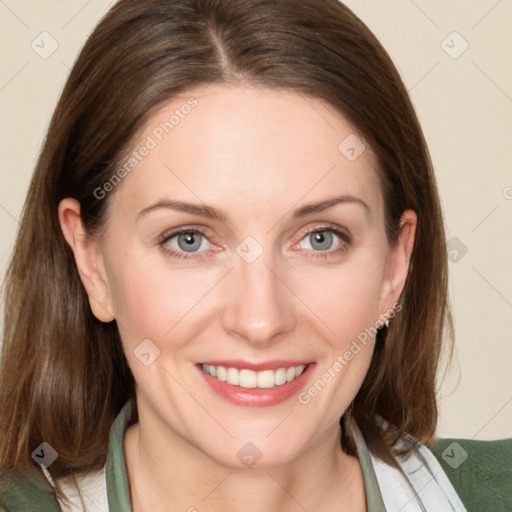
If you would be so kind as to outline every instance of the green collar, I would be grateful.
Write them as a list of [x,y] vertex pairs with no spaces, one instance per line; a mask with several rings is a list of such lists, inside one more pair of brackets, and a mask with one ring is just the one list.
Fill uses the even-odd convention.
[[[129,489],[124,456],[124,436],[126,429],[130,425],[135,412],[135,404],[133,400],[129,400],[119,413],[112,426],[106,464],[106,482],[109,512],[132,512]],[[367,512],[386,512],[384,504],[375,473],[364,439],[356,424],[351,433],[356,445],[358,457],[362,468],[364,480],[367,504]]]
[[124,434],[131,421],[134,416],[134,410],[135,404],[132,398],[124,406],[119,413],[112,425],[105,469],[107,494],[108,500],[109,512],[132,512],[127,474],[126,470],[124,452]]

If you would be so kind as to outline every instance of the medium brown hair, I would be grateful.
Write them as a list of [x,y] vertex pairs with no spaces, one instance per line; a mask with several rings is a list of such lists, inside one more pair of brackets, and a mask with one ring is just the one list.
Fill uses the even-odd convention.
[[453,346],[453,324],[448,298],[444,223],[433,170],[426,142],[407,91],[391,59],[369,28],[338,0],[120,0],[100,22],[80,52],[57,105],[31,181],[10,266],[5,281],[5,318],[0,377],[0,470],[13,471],[32,466],[31,453],[44,439],[60,454],[49,470],[53,478],[100,467],[105,463],[111,424],[126,400],[134,397],[134,380],[125,358],[116,322],[102,323],[93,316],[71,252],[59,227],[58,204],[65,197],[74,197],[80,202],[82,219],[91,237],[102,230],[111,196],[102,201],[92,192],[110,179],[122,162],[122,157],[149,116],[176,94],[207,83],[235,83],[285,89],[326,101],[346,117],[378,157],[380,182],[385,204],[385,228],[390,245],[399,235],[399,220],[404,209],[414,209],[419,219],[408,278],[400,298],[402,309],[392,320],[389,329],[381,330],[368,373],[349,411],[371,446],[384,445],[392,452],[398,431],[377,426],[376,413],[425,444],[435,433],[438,418],[436,382],[443,336],[448,326],[448,339]]

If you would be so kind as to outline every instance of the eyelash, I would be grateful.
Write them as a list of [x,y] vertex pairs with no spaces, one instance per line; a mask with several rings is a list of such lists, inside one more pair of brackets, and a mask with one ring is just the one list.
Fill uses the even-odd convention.
[[[313,229],[302,234],[299,242],[303,240],[306,236],[317,233],[327,231],[335,234],[342,242],[339,248],[325,251],[317,251],[312,255],[308,255],[305,257],[319,258],[327,258],[337,256],[347,251],[351,243],[351,239],[349,235],[330,225],[324,225]],[[199,256],[200,252],[193,256],[170,248],[167,244],[171,239],[181,234],[199,234],[207,238],[206,232],[198,228],[182,228],[172,232],[164,234],[160,240],[159,245],[164,252],[175,259],[189,259],[202,260],[205,256]]]

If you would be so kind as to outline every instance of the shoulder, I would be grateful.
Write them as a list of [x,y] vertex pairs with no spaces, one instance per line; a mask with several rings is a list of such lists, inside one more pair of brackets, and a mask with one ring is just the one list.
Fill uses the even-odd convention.
[[438,440],[429,448],[442,467],[465,506],[468,512],[487,510],[500,511],[508,511],[512,509],[512,438],[493,440],[478,440],[459,438],[445,438]]
[[59,487],[68,501],[64,502],[57,498],[53,487],[43,474],[32,470],[9,475],[0,479],[0,512],[57,512],[72,510],[89,510],[82,500],[84,495],[102,510],[106,507],[108,502],[105,479],[105,468],[75,476],[78,489],[74,484],[71,477],[63,477],[58,479]]
[[[60,512],[67,510],[88,510],[83,508],[82,495],[91,498],[94,504],[102,504],[106,511],[108,507],[108,498],[106,478],[106,466],[96,470],[82,471],[75,474],[78,490],[69,477],[58,478],[57,483],[66,498],[66,503],[58,499],[54,488],[43,472],[38,468],[30,467],[25,470],[14,473],[0,473],[0,512]],[[135,404],[134,400],[129,400],[121,410],[112,425],[109,452],[110,466],[117,468],[124,468],[124,457],[122,445],[124,432],[128,424],[133,421],[136,414]],[[124,474],[121,469],[121,479]],[[126,476],[122,482],[126,482]],[[98,510],[97,506],[94,510]]]
[[0,475],[0,512],[58,512],[60,509],[53,488],[41,472],[34,469],[27,469],[27,470],[14,473],[5,473]]

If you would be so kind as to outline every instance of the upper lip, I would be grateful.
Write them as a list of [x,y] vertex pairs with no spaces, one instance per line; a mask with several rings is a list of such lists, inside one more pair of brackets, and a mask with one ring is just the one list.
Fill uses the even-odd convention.
[[240,360],[219,360],[205,361],[199,364],[204,364],[216,366],[222,366],[227,368],[248,369],[253,371],[276,370],[285,367],[293,367],[310,364],[312,361],[294,360],[283,360],[275,360],[264,362],[256,363]]

